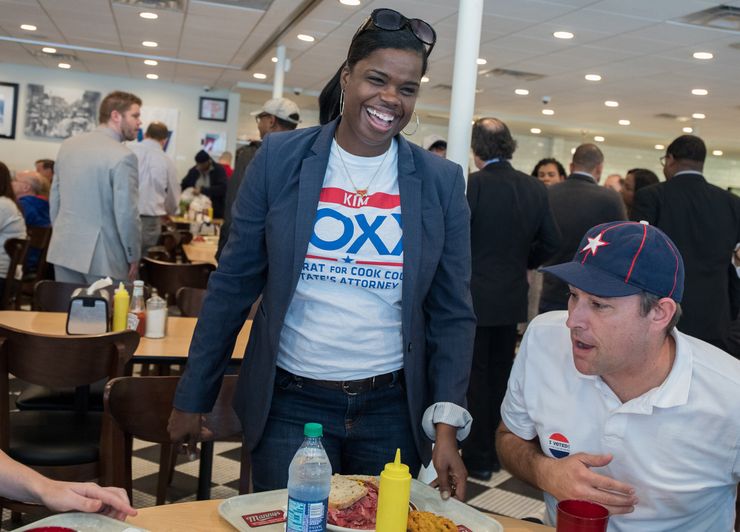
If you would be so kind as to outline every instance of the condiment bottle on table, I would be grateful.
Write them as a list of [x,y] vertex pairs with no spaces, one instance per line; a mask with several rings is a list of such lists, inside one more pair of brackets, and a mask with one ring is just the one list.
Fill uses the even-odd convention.
[[146,323],[146,310],[144,298],[144,285],[143,281],[138,280],[134,282],[133,295],[132,293],[131,302],[128,315],[127,328],[131,330],[135,330],[140,336],[144,336]]
[[158,295],[156,288],[152,288],[152,295],[146,302],[146,315],[145,336],[148,338],[163,338],[166,334],[166,327],[168,313],[166,301]]
[[409,506],[411,483],[411,477],[408,466],[402,463],[400,449],[397,449],[394,462],[386,464],[380,478],[376,524],[376,530],[384,532],[406,532]]
[[304,441],[294,456],[289,467],[287,520],[286,521],[286,532],[322,532],[326,530],[327,522],[327,513],[332,471],[330,462],[321,442],[323,431],[322,425],[318,423],[306,423],[304,427]]
[[127,326],[127,317],[129,309],[130,296],[123,283],[120,281],[118,289],[115,290],[114,298],[113,319],[113,325],[112,330],[115,332],[126,330]]

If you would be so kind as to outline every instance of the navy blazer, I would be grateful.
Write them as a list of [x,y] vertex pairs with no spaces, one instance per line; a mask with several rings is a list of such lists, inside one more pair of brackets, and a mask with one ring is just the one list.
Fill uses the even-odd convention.
[[[256,315],[240,373],[234,405],[243,427],[248,448],[257,446],[267,420],[273,392],[278,344],[284,319],[295,290],[311,238],[337,120],[324,126],[268,135],[253,160],[233,206],[231,233],[216,271],[210,277],[207,293],[191,345],[187,366],[176,393],[174,407],[187,412],[209,412],[215,400],[238,333],[254,300],[262,293],[263,299]],[[475,321],[469,289],[471,268],[468,207],[464,191],[465,186],[461,167],[409,143],[398,135],[398,178],[402,212],[404,256],[402,298],[402,329],[407,400],[416,444],[424,463],[431,458],[431,441],[424,435],[420,421],[426,408],[436,402],[450,402],[464,406],[472,357]]]

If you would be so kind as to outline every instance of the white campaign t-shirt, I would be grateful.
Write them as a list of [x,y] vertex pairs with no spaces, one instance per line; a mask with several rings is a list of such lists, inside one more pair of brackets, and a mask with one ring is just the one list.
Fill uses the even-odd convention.
[[[343,150],[333,140],[312,234],[297,288],[286,315],[279,343],[277,365],[291,373],[309,378],[333,380],[354,380],[390,372],[403,367],[401,311],[403,260],[401,206],[397,175],[398,142],[394,139],[387,153],[376,157],[357,157]],[[365,198],[357,194],[347,174],[348,169],[356,187],[369,189]]]

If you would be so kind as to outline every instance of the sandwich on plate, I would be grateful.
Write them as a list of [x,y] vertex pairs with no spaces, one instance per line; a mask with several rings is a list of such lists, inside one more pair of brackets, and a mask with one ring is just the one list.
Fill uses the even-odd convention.
[[333,525],[358,530],[374,530],[375,526],[378,498],[378,481],[377,477],[362,475],[351,475],[347,476],[336,474],[332,476],[328,505],[328,522]]

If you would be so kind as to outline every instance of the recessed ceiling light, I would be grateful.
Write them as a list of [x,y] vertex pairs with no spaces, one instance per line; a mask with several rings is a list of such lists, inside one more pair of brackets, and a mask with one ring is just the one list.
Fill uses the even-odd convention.
[[682,130],[685,133],[693,133],[693,129],[694,128],[686,126],[688,127],[683,127]]
[[360,0],[340,0],[340,3],[345,5],[352,6],[356,6],[360,5]]
[[278,59],[278,58],[273,56],[271,59],[271,62],[276,63],[277,63]]
[[267,74],[257,72],[253,74],[253,77],[257,79],[261,79],[262,80],[267,78]]
[[693,95],[703,96],[708,95],[708,90],[706,89],[692,89],[692,91],[691,91]]
[[53,54],[57,52],[57,49],[52,47],[43,47],[42,50],[42,52],[49,54]]
[[59,68],[64,69],[70,69],[71,67],[71,65],[67,63],[59,63],[58,66]]
[[149,20],[154,20],[158,19],[158,14],[151,12],[140,12],[139,15],[141,18]]
[[298,34],[297,37],[300,40],[307,42],[314,42],[315,40],[315,38],[313,36],[305,34]]
[[422,76],[421,80],[420,78],[421,83],[428,83],[430,80],[431,79],[426,76]]
[[605,140],[606,139],[602,136],[594,136],[594,140],[597,142],[604,142]]
[[140,44],[145,47],[157,47],[158,45],[158,43],[153,41],[144,41]]
[[570,153],[573,154],[575,153],[576,149],[574,146],[572,149],[571,147]]
[[516,95],[524,96],[529,95],[529,90],[525,89],[515,89],[515,91],[514,91]]
[[477,58],[476,62],[478,66],[479,65],[485,65],[487,64],[487,60],[484,58]]
[[158,61],[150,59],[146,59],[145,61],[144,59],[144,64],[148,65],[149,66],[156,66],[158,65]]
[[542,132],[540,128],[535,128],[537,127],[529,129],[531,130],[529,131],[534,134],[540,134]]
[[618,124],[622,126],[627,126],[631,125],[631,121],[626,119],[622,119],[618,121]]
[[605,106],[615,108],[619,106],[619,102],[615,101],[608,100],[604,102],[604,104]]
[[37,29],[38,28],[34,25],[28,24],[23,24],[19,27],[23,30],[30,31],[36,31]]
[[723,155],[723,151],[721,150],[713,150],[712,153],[712,155],[717,156],[721,156]]
[[551,116],[555,114],[554,110],[550,109],[542,109],[541,113],[544,115]]
[[148,73],[147,75],[146,73],[146,78],[151,80],[155,80],[159,79],[159,76],[156,74],[152,73]]
[[572,39],[574,36],[574,34],[570,32],[566,31],[557,31],[553,33],[553,37],[560,39]]
[[713,59],[714,55],[710,52],[696,52],[692,54],[695,59],[703,60],[706,60]]
[[692,116],[692,118],[700,120],[706,118],[706,115],[703,113],[693,113]]
[[587,74],[584,76],[586,80],[591,81],[599,81],[602,79],[601,75],[595,74]]
[[662,150],[665,149],[665,146],[661,144],[655,144],[654,147],[654,149],[658,150]]

